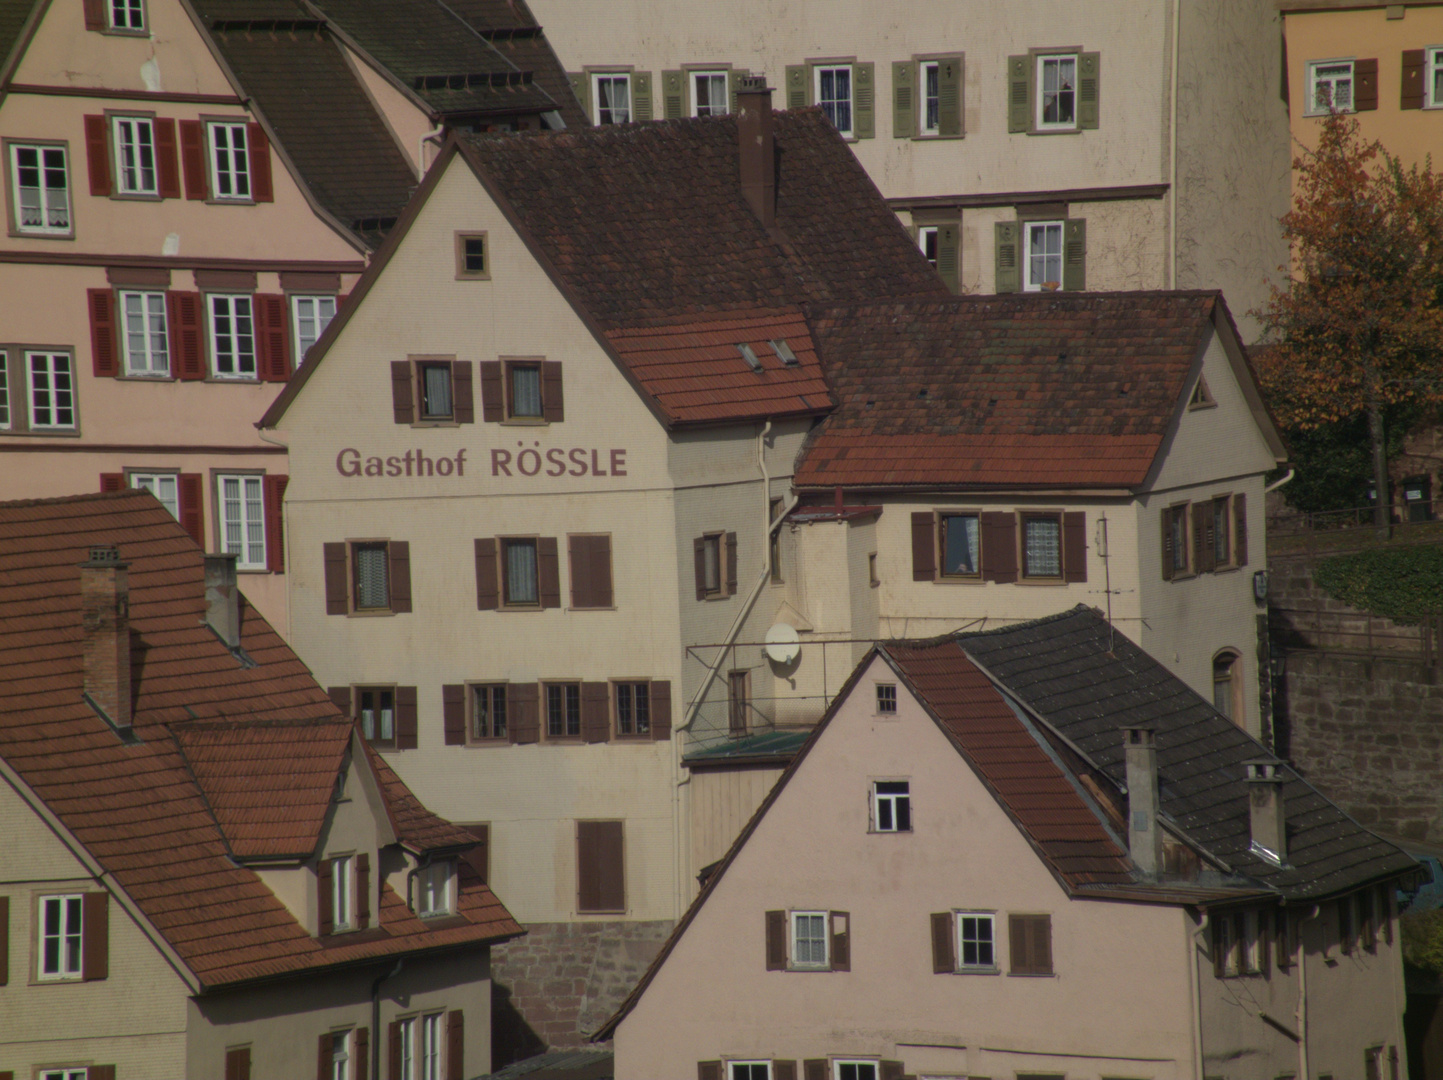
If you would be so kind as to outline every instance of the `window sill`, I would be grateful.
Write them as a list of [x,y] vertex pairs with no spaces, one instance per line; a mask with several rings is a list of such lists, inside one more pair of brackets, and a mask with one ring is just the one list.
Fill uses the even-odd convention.
[[979,585],[987,583],[980,575],[951,575],[939,574],[933,580],[933,584],[962,585]]
[[628,743],[650,743],[654,741],[654,736],[650,731],[639,733],[622,733],[614,732],[612,736],[613,741]]
[[[1303,112],[1303,117],[1308,118],[1325,119],[1331,115],[1331,111],[1324,110],[1320,111],[1315,110]],[[1355,115],[1357,111],[1355,108],[1336,110],[1343,115]]]
[[1023,978],[1057,978],[1056,972],[1023,972],[1011,971],[1007,973],[1008,977]]
[[111,201],[128,202],[138,202],[159,203],[165,200],[158,192],[153,193],[139,192],[117,192],[112,193],[109,197]]
[[257,375],[235,375],[213,374],[200,381],[207,383],[218,384],[261,385],[261,381]]
[[77,438],[81,435],[80,431],[73,429],[32,429],[18,430],[0,429],[0,435],[20,437],[51,438]]
[[1002,974],[1002,970],[998,966],[991,966],[959,967],[952,973],[959,975],[992,976],[998,976]]
[[57,232],[34,230],[27,230],[11,227],[8,231],[8,236],[19,239],[33,239],[73,241],[77,238],[73,229],[66,232]]
[[206,205],[229,206],[253,206],[258,205],[253,198],[248,197],[244,198],[227,198],[210,196],[205,201]]
[[36,975],[30,979],[28,985],[33,986],[66,985],[74,984],[83,982],[83,976],[78,973],[71,975]]
[[240,574],[260,575],[273,573],[268,567],[242,567],[238,566],[236,571]]
[[577,909],[577,915],[582,917],[589,916],[624,916],[627,910],[623,908],[621,909]]
[[355,618],[364,618],[387,617],[393,616],[397,613],[390,609],[377,609],[371,610],[352,610],[348,612],[348,617]]
[[547,426],[551,422],[541,417],[508,417],[498,422],[503,426],[532,427]]
[[495,610],[499,612],[512,613],[538,613],[547,610],[539,604],[531,604],[523,605],[502,603]]
[[561,746],[581,746],[588,745],[580,735],[572,736],[553,736],[543,735],[540,740],[540,745]]
[[965,133],[953,135],[933,134],[918,134],[909,137],[910,141],[917,142],[946,141],[954,141],[966,138]]
[[179,381],[177,377],[168,373],[163,374],[149,373],[137,373],[128,372],[114,376],[117,381],[144,383],[169,383]]
[[1033,577],[1019,576],[1018,580],[1016,584],[1030,586],[1057,587],[1068,584],[1064,578],[1060,577]]
[[456,428],[460,426],[460,422],[453,419],[447,419],[438,418],[434,419],[421,419],[412,422],[411,427],[416,428]]
[[830,966],[801,966],[789,965],[785,970],[790,973],[834,973],[835,969]]
[[464,746],[478,748],[492,748],[512,745],[508,736],[502,736],[500,737],[474,738],[469,739]]
[[1080,134],[1084,129],[1074,126],[1072,127],[1057,127],[1053,128],[1035,127],[1027,132],[1028,135],[1039,136],[1066,135],[1073,135]]
[[108,28],[99,32],[106,36],[147,39],[151,36],[149,31],[145,29],[134,30],[128,29]]
[[614,605],[609,606],[585,607],[570,606],[564,609],[568,612],[593,611],[615,611],[619,609]]
[[[888,830],[873,828],[869,828],[868,835],[887,836],[904,836],[913,835],[914,830],[910,829],[894,829]],[[891,714],[887,714],[893,718],[896,718]]]

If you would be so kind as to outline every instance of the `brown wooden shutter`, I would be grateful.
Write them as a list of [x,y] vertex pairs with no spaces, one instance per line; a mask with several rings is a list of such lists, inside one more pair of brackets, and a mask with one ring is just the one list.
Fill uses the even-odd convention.
[[182,120],[179,124],[180,153],[183,170],[186,200],[205,200],[208,196],[208,176],[206,163],[203,125],[200,121]]
[[577,829],[578,907],[580,911],[600,911],[619,912],[625,909],[623,823],[619,821],[578,821]]
[[317,1075],[317,1080],[331,1080],[332,1072],[333,1038],[331,1034],[327,1033],[319,1036]]
[[705,565],[705,557],[706,537],[699,537],[694,540],[694,562],[696,593],[696,600],[705,600],[707,596]]
[[797,1062],[793,1060],[774,1060],[772,1064],[772,1080],[797,1080]]
[[917,111],[917,65],[914,60],[892,61],[893,119],[893,138],[908,138],[918,134]]
[[326,611],[328,615],[346,615],[349,611],[349,591],[347,577],[347,552],[345,543],[324,543],[323,548],[326,603]]
[[735,594],[737,589],[737,533],[728,531],[725,535],[725,595],[730,596]]
[[581,731],[584,741],[588,743],[608,742],[610,733],[610,685],[605,682],[582,682],[581,687]]
[[1379,90],[1378,59],[1374,58],[1354,60],[1354,111],[1373,111],[1378,108]]
[[226,1080],[250,1080],[251,1070],[251,1047],[240,1047],[227,1050],[225,1060],[225,1074]]
[[956,969],[953,933],[954,917],[951,912],[932,913],[930,919],[934,973],[952,973]]
[[1018,580],[1016,537],[1016,516],[1009,512],[983,512],[980,521],[981,541],[980,561],[984,580],[1002,583],[1012,583]]
[[177,490],[181,525],[203,550],[206,546],[205,541],[203,507],[203,474],[181,473],[177,479]]
[[765,937],[766,971],[787,970],[787,912],[779,910],[765,912]]
[[539,591],[542,608],[554,608],[561,606],[561,594],[559,576],[559,558],[557,537],[539,537],[537,541]]
[[478,610],[497,610],[500,601],[496,539],[487,537],[474,539],[474,550]]
[[108,289],[87,289],[87,298],[90,322],[93,374],[98,378],[113,377],[120,374],[119,351],[116,332],[115,303],[114,293]]
[[479,366],[482,400],[482,414],[483,422],[501,422],[504,418],[504,400],[502,380],[502,364],[498,361],[482,361]]
[[100,492],[107,492],[120,491],[126,488],[125,478],[123,473],[102,473],[100,476]]
[[1063,271],[1062,287],[1064,291],[1086,291],[1086,219],[1069,218],[1063,224],[1064,240]]
[[543,415],[547,422],[562,422],[564,418],[564,409],[562,375],[562,363],[558,361],[542,361],[541,366]]
[[0,986],[8,985],[9,941],[9,912],[10,900],[8,896],[0,896]]
[[355,1029],[353,1045],[354,1057],[354,1064],[352,1075],[356,1080],[369,1080],[370,1048],[369,1028],[363,1026]]
[[283,501],[288,482],[288,475],[268,474],[263,478],[263,497],[267,567],[272,573],[283,573],[285,568],[283,517]]
[[1039,959],[1034,952],[1037,939],[1032,927],[1034,916],[1020,915],[1009,915],[1010,970],[1014,974],[1039,974]]
[[1248,562],[1246,499],[1245,494],[1240,493],[1233,495],[1234,547],[1234,563],[1239,567],[1245,566]]
[[570,600],[572,608],[588,608],[593,606],[592,594],[590,547],[593,537],[572,535],[568,537]]
[[590,588],[593,605],[599,608],[608,608],[614,606],[611,541],[610,535],[592,536],[590,552]]
[[333,911],[333,867],[331,859],[323,859],[318,862],[318,934],[322,936],[331,934],[334,928]]
[[1080,53],[1078,58],[1077,81],[1077,128],[1082,129],[1098,129],[1100,119],[1100,52]]
[[1029,927],[1030,940],[1029,957],[1037,974],[1053,974],[1050,915],[1029,916]]
[[1087,582],[1087,557],[1086,512],[1064,512],[1063,517],[1063,558],[1064,580],[1068,582]]
[[328,687],[327,692],[329,698],[341,714],[348,718],[352,717],[352,691],[350,686]]
[[811,91],[810,71],[808,65],[785,65],[786,106],[788,110],[806,107],[810,103]]
[[412,613],[412,597],[409,552],[409,541],[392,541],[388,542],[390,610],[397,613]]
[[828,1080],[829,1063],[827,1059],[805,1059],[803,1063],[804,1080]]
[[389,1061],[388,1080],[407,1080],[402,1074],[401,1037],[400,1029],[401,1025],[399,1021],[393,1021],[388,1026],[388,1057]]
[[272,202],[274,198],[269,141],[261,124],[253,122],[247,124],[247,135],[252,199],[256,202]]
[[157,189],[161,198],[179,199],[182,195],[176,122],[171,118],[158,118],[153,121],[158,184]]
[[959,56],[941,58],[938,62],[938,80],[939,84],[938,107],[938,134],[944,136],[960,136],[963,132],[963,59]]
[[446,1070],[447,1080],[465,1080],[465,1054],[464,1015],[462,1010],[451,1010],[447,1015],[447,1053]]
[[1172,529],[1173,515],[1175,511],[1171,508],[1164,508],[1161,512],[1162,568],[1162,580],[1173,580],[1175,573]]
[[1018,292],[1021,288],[1019,249],[1019,224],[1014,221],[1001,221],[994,224],[994,264],[995,276],[994,291],[999,294]]
[[1192,550],[1192,565],[1196,573],[1202,573],[1210,569],[1208,556],[1212,553],[1207,548],[1207,537],[1206,520],[1212,507],[1209,503],[1194,504],[1191,523]]
[[465,686],[460,684],[447,684],[442,686],[444,745],[466,745],[466,717]]
[[285,296],[276,294],[258,294],[254,297],[255,303],[258,344],[258,368],[261,379],[267,382],[285,382],[289,379],[291,368],[289,353],[289,329]]
[[[850,971],[850,916],[848,912],[840,911],[829,912],[831,934],[830,949],[830,969],[836,971]],[[839,931],[839,926],[846,927]]]
[[371,870],[369,853],[363,852],[357,855],[356,864],[356,909],[358,925],[362,929],[369,925],[371,914],[370,896],[371,892]]
[[1425,51],[1421,49],[1402,51],[1402,70],[1400,107],[1404,110],[1413,110],[1422,109],[1425,101]]
[[412,367],[409,361],[391,361],[393,408],[393,419],[396,424],[411,424],[415,418],[413,402]]
[[398,749],[416,749],[418,745],[418,703],[417,688],[413,686],[397,686],[395,690],[396,714],[396,745]]
[[84,131],[86,143],[90,192],[92,196],[107,197],[112,194],[112,179],[110,161],[107,119],[102,115],[86,115],[84,119]]
[[722,1063],[718,1061],[699,1061],[697,1065],[697,1080],[723,1080],[722,1071]]
[[104,1065],[91,1065],[86,1068],[86,1080],[116,1080],[116,1066],[112,1064]]
[[201,297],[199,293],[171,291],[166,293],[168,329],[171,360],[171,374],[179,379],[191,381],[202,380],[206,377],[201,321]]
[[913,577],[913,581],[931,581],[935,579],[935,561],[936,545],[934,539],[934,532],[936,519],[933,511],[911,513],[911,528]]
[[650,700],[650,722],[653,741],[670,740],[672,732],[672,707],[671,686],[669,680],[654,680],[649,684]]
[[457,424],[470,424],[475,422],[474,401],[474,390],[472,378],[472,364],[468,361],[453,361],[452,365],[453,417]]
[[84,25],[87,31],[103,31],[107,29],[106,17],[104,7],[104,0],[83,0]]
[[1032,79],[1033,65],[1030,55],[1013,55],[1008,57],[1007,66],[1008,98],[1008,131],[1013,133],[1030,131],[1032,124]]
[[880,1076],[881,1080],[902,1080],[905,1072],[904,1063],[898,1061],[884,1060],[880,1062]]
[[528,744],[539,742],[539,686],[535,683],[508,684],[507,693],[507,702],[509,710],[508,725],[511,741],[516,744]]

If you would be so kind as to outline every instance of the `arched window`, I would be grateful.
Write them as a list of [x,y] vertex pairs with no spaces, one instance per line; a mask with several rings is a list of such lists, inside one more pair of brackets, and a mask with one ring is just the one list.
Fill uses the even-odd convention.
[[1243,685],[1241,659],[1237,651],[1225,648],[1214,656],[1212,668],[1213,690],[1213,703],[1216,710],[1240,726],[1244,726],[1242,703]]

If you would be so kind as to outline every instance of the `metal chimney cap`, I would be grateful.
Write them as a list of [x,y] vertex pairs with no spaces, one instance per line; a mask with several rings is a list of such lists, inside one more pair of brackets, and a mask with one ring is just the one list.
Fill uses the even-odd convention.
[[122,561],[118,546],[114,545],[97,545],[89,548],[89,556],[86,562],[80,565],[87,567],[110,567],[123,568],[129,565]]

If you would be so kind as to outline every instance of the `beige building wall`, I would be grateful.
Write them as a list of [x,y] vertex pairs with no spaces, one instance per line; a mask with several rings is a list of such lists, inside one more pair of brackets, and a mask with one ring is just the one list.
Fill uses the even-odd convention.
[[690,874],[694,883],[699,871],[724,857],[734,841],[784,770],[782,766],[765,765],[710,769],[691,769],[687,780],[691,818]]
[[[916,701],[900,686],[896,717],[875,716],[873,683],[898,681],[890,668],[875,660],[721,879],[615,1037],[617,1075],[642,1080],[691,1075],[698,1061],[862,1057],[901,1060],[908,1074],[1004,1076],[1050,1070],[1083,1080],[1111,1076],[1192,1077],[1194,1024],[1190,1012],[1190,921],[1180,908],[1069,899],[1014,824]],[[937,975],[932,972],[929,913],[956,909],[994,911],[1005,929],[1007,911],[1051,914],[1055,976]],[[848,972],[766,972],[764,912],[777,909],[848,911],[852,970]],[[869,784],[877,779],[909,779],[913,809],[913,833],[869,833]],[[999,940],[999,960],[1006,971],[1006,942]]]

